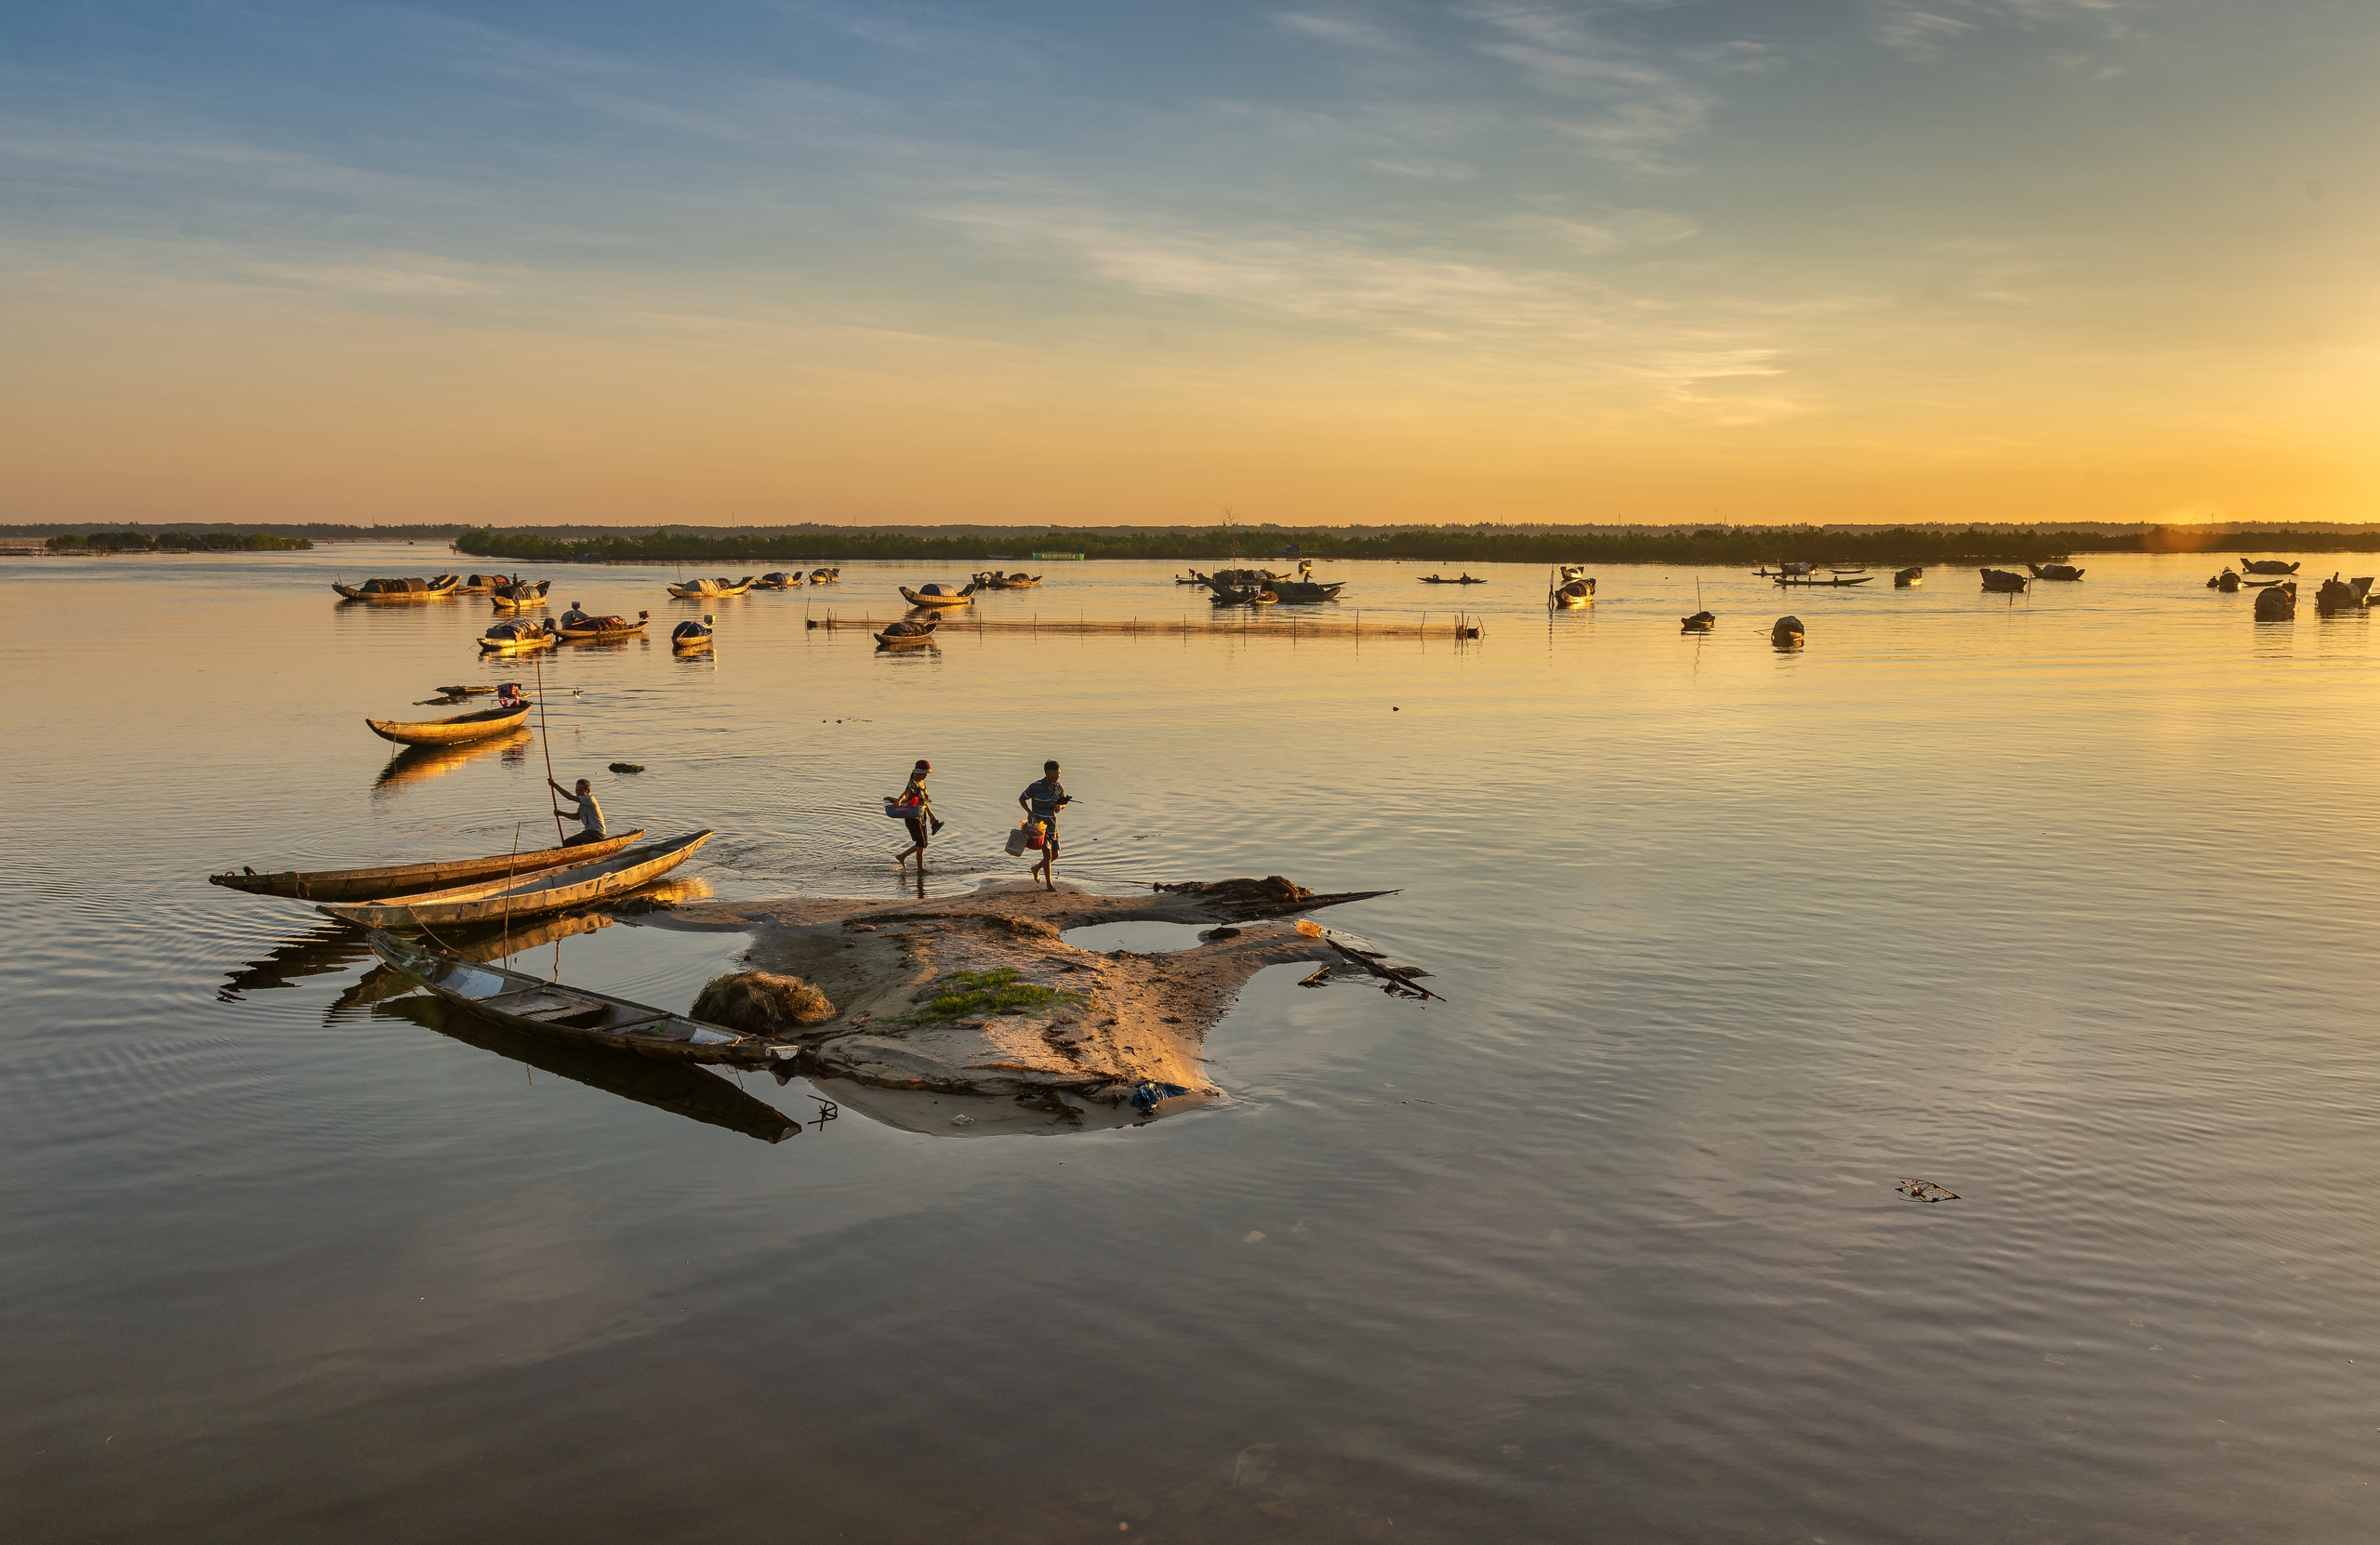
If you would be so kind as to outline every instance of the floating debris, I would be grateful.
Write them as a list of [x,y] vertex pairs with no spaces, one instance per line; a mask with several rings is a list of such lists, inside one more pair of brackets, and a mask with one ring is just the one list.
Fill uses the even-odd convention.
[[1958,1195],[1927,1181],[1912,1178],[1901,1178],[1896,1188],[1898,1193],[1926,1203],[1937,1203],[1944,1200],[1961,1199]]

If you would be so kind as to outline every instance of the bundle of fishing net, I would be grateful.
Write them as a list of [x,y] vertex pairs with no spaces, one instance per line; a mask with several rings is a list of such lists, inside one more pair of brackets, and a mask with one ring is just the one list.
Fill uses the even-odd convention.
[[703,989],[691,1010],[694,1018],[754,1035],[776,1036],[831,1019],[836,1011],[830,1000],[816,986],[794,976],[755,971],[732,973],[714,978]]

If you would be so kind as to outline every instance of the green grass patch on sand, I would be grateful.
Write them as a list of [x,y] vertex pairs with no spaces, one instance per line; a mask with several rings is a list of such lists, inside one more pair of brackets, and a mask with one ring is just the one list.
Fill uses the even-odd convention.
[[909,1016],[918,1021],[945,1021],[995,1014],[1010,1009],[1030,1010],[1083,1004],[1084,995],[1025,982],[1016,968],[1001,968],[979,972],[963,971],[947,973],[939,984],[943,992]]

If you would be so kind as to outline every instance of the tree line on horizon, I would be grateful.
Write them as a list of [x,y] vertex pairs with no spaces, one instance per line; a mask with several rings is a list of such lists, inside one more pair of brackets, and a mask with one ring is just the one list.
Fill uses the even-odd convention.
[[150,534],[137,531],[71,533],[49,537],[45,544],[50,552],[60,554],[77,553],[311,550],[314,544],[307,538],[277,536],[262,533],[192,532],[167,530]]
[[1650,562],[1737,566],[1783,561],[1888,564],[2043,561],[2097,552],[2380,551],[2380,533],[2215,532],[2205,528],[2155,527],[2135,532],[1930,527],[1849,532],[1803,527],[1730,527],[1590,534],[1424,528],[1356,537],[1325,529],[1220,528],[1132,532],[1051,531],[1038,535],[927,536],[866,529],[781,531],[707,536],[660,530],[566,539],[485,528],[465,530],[454,545],[463,554],[529,561],[690,563],[886,560],[937,563],[1029,560],[1034,550],[1078,553],[1086,560],[1264,561],[1299,558],[1434,562],[1621,563]]

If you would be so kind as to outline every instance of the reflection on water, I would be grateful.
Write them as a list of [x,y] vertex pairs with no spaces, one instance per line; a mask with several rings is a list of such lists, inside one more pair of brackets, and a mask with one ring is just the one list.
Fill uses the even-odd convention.
[[518,1032],[424,994],[375,1003],[371,1010],[375,1016],[402,1019],[481,1050],[645,1105],[773,1143],[801,1134],[801,1122],[743,1091],[731,1078],[701,1066]]
[[[472,1509],[532,1499],[543,1532],[626,1539],[664,1517],[707,1537],[1251,1539],[2353,1539],[2370,1535],[2380,1199],[2320,1179],[2380,1169],[2380,1063],[2357,1002],[2380,905],[2380,636],[2365,626],[2254,625],[2252,596],[2206,590],[2203,560],[2095,557],[2087,583],[1988,596],[1969,574],[1779,596],[1747,573],[1606,567],[1592,611],[1547,615],[1541,569],[1488,569],[1475,645],[1373,636],[1421,614],[1414,565],[1345,565],[1347,638],[1305,637],[1270,617],[1222,635],[964,633],[895,664],[780,595],[721,609],[718,668],[681,671],[655,644],[477,664],[478,606],[353,608],[326,628],[328,554],[124,561],[139,601],[91,634],[87,564],[0,559],[20,865],[0,882],[8,1028],[1,1037],[0,1529],[61,1538],[409,1538]],[[1045,757],[1062,759],[1072,807],[1059,878],[1104,891],[1276,872],[1319,890],[1404,889],[1347,909],[1344,927],[1436,973],[1427,1007],[1260,973],[1208,1047],[1225,1102],[1175,1120],[1081,1131],[1057,1111],[622,1063],[423,1030],[411,993],[301,905],[207,888],[207,872],[496,852],[550,825],[545,752],[564,782],[588,775],[615,828],[720,832],[685,874],[723,896],[951,894],[1025,877],[1002,843]],[[566,982],[681,1010],[750,943],[662,911],[473,943]],[[368,798],[388,755],[356,720],[439,682],[544,680],[537,746],[481,746],[395,798]],[[979,596],[988,618],[1203,619],[1166,564],[1054,564],[1042,590]],[[921,883],[879,804],[924,756],[945,821]],[[959,575],[845,564],[838,614],[899,615],[896,586]],[[580,572],[602,611],[656,610],[667,569]],[[750,1146],[848,1093],[853,1116],[790,1166]],[[657,1464],[620,1462],[621,1429],[701,1435]],[[172,759],[90,757],[135,721]],[[397,550],[339,557],[350,571],[426,572]],[[1790,604],[1810,646],[1778,654],[1769,625]],[[1003,1128],[1070,1142],[929,1142]],[[1959,1197],[1927,1207],[1895,1188],[1914,1176]],[[258,638],[317,642],[260,668]],[[1721,623],[1686,645],[1678,619],[1707,607]]]
[[535,734],[524,725],[499,736],[455,746],[414,746],[403,749],[389,759],[375,780],[376,788],[396,788],[441,777],[476,762],[496,757],[509,766],[525,766],[528,746]]

